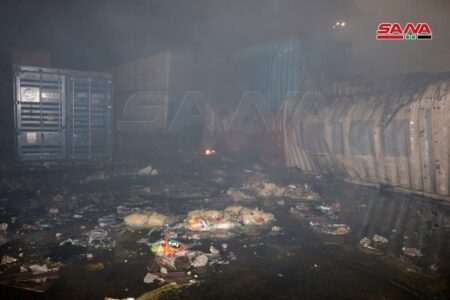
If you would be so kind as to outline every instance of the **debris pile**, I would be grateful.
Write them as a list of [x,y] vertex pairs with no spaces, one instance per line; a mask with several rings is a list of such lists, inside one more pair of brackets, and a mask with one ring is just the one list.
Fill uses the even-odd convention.
[[136,172],[137,175],[142,176],[146,176],[150,175],[153,176],[158,175],[158,170],[154,168],[150,165],[144,168],[143,168]]
[[169,218],[165,215],[155,212],[149,213],[138,213],[127,215],[124,219],[124,223],[128,226],[135,229],[144,229],[161,227],[167,222]]
[[257,208],[251,209],[241,206],[231,206],[224,209],[224,211],[212,210],[206,211],[200,210],[196,210],[189,213],[185,222],[185,226],[188,230],[195,231],[231,230],[244,225],[264,225],[275,221],[275,218],[273,214],[262,211]]
[[257,175],[247,180],[238,188],[232,187],[228,189],[227,194],[233,201],[248,201],[255,200],[258,198],[278,198],[283,197],[295,199],[299,199],[302,198],[304,193],[301,187],[296,185],[280,186],[275,183],[270,181],[266,178],[260,175]]

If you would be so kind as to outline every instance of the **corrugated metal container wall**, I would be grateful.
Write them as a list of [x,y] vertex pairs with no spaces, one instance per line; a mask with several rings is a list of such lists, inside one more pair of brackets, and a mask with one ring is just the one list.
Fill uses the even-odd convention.
[[73,72],[69,77],[67,106],[69,111],[68,116],[68,132],[69,158],[74,160],[87,159],[110,159],[112,155],[112,151],[111,147],[112,143],[112,80],[110,76],[105,74]]
[[284,103],[279,122],[282,132],[286,165],[299,167],[305,171],[336,174],[357,183],[368,183],[381,184],[435,196],[450,196],[449,177],[450,133],[450,79],[444,79],[416,87],[411,85],[392,91],[383,91],[339,97],[332,103],[320,108],[310,103],[319,103],[320,97],[312,95],[311,99],[288,101]]
[[175,91],[188,89],[191,85],[192,61],[188,53],[182,52],[171,52],[169,51],[138,59],[134,61],[116,67],[110,70],[113,76],[114,86],[115,91],[122,93],[129,92],[160,90],[170,90]]
[[74,160],[111,159],[111,144],[112,110],[111,105],[112,85],[110,76],[106,74],[92,73],[55,69],[20,66],[15,67],[14,97],[16,142],[16,155],[19,160],[64,160],[69,158]]
[[22,50],[18,49],[13,49],[11,55],[12,61],[12,65],[17,65],[32,66],[50,68],[51,66],[51,56],[49,52],[37,51]]
[[[167,129],[169,115],[173,114],[169,107],[172,102],[180,102],[184,94],[187,90],[191,89],[192,83],[193,60],[190,52],[177,52],[167,51],[150,56],[138,59],[137,60],[114,68],[109,71],[113,74],[115,101],[115,116],[122,126],[125,122],[134,121],[148,121],[148,118],[159,120],[151,126],[143,127],[143,131],[154,131]],[[160,116],[154,116],[142,117],[143,113],[126,113],[127,107],[129,101],[133,101],[137,104],[142,106],[144,110],[148,111],[149,107],[155,106],[159,108],[154,112],[161,112]],[[162,105],[166,106],[162,109],[159,109]],[[140,96],[137,102],[136,95]],[[179,101],[174,101],[175,97]]]
[[331,78],[342,77],[344,68],[349,59],[348,48],[345,44],[305,39],[291,38],[253,46],[237,52],[234,58],[235,73],[238,78],[241,85],[239,88],[243,91],[248,90],[255,90],[263,92],[267,100],[275,111],[277,111],[286,97],[296,95],[307,88],[304,82],[309,79],[318,81],[321,75],[326,75]]
[[66,154],[66,114],[65,75],[55,70],[43,69],[32,67],[18,67],[15,71],[15,83],[14,87],[16,146],[16,152],[19,160],[59,160],[65,158]]

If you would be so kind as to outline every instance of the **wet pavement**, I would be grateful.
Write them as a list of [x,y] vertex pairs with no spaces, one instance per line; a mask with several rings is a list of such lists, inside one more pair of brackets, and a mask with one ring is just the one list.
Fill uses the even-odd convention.
[[[0,195],[0,223],[8,224],[6,229],[0,232],[0,256],[9,255],[18,261],[0,265],[0,279],[22,267],[37,264],[59,269],[58,277],[45,293],[39,293],[0,284],[0,299],[95,299],[132,297],[142,299],[321,299],[447,299],[449,294],[450,256],[450,210],[447,204],[429,199],[345,183],[335,178],[302,174],[298,170],[273,168],[259,163],[186,154],[182,156],[154,160],[151,164],[158,174],[138,174],[149,163],[119,162],[101,166],[29,167],[9,167],[1,170]],[[210,245],[219,250],[219,254],[205,267],[196,268],[184,266],[160,275],[171,281],[187,284],[144,283],[144,279],[155,258],[148,244],[160,240],[167,231],[175,232],[178,240],[200,253],[211,255]],[[189,232],[182,228],[183,221],[192,210],[222,210],[231,205],[241,205],[274,214],[276,221],[264,226],[242,226],[237,230],[214,232]],[[131,229],[123,224],[124,215],[151,210],[170,217],[170,222],[161,229]]]

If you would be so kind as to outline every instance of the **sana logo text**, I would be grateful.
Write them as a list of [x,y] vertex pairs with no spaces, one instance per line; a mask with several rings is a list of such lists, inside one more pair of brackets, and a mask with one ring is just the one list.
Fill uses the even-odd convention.
[[402,26],[398,23],[380,23],[377,29],[376,36],[377,40],[432,40],[432,32],[430,27],[428,23],[408,23],[404,26]]

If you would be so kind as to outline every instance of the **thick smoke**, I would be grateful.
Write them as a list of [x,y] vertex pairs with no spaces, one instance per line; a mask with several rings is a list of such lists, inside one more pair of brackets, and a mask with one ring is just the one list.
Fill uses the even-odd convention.
[[[450,1],[444,0],[431,0],[427,1],[409,0],[399,0],[395,1],[385,0],[353,0],[358,13],[349,16],[347,28],[338,34],[338,38],[348,40],[352,42],[353,68],[353,74],[360,75],[370,79],[405,73],[418,72],[442,72],[450,70]],[[425,22],[429,23],[433,32],[433,41],[376,41],[375,32],[380,22],[396,22],[403,24],[410,22]]]

